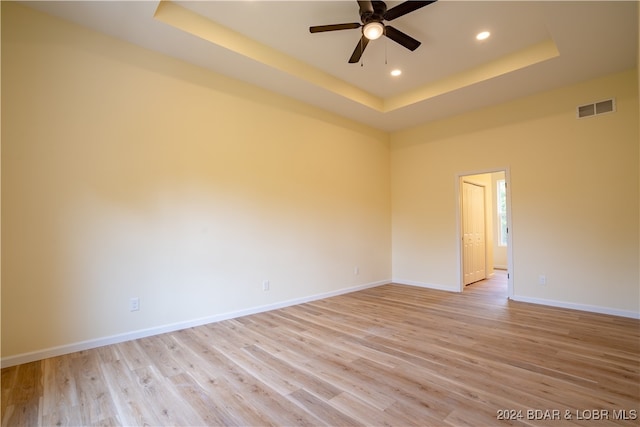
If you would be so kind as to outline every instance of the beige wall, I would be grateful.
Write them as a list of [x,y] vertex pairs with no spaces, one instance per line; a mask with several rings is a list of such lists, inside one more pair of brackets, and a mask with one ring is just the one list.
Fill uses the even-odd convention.
[[[2,357],[6,357],[166,325],[372,284],[390,280],[390,191],[388,135],[253,87],[81,28],[13,4],[3,2],[2,75]],[[140,297],[140,312],[129,312],[129,297]],[[271,290],[263,293],[262,281],[269,279]]]
[[[515,297],[540,302],[549,301],[583,307],[604,307],[612,311],[637,316],[640,309],[638,265],[638,111],[637,70],[626,72],[521,99],[510,103],[391,134],[393,280],[425,284],[454,290],[459,287],[459,259],[457,250],[455,185],[457,175],[466,171],[510,168],[512,228]],[[576,105],[616,97],[618,112],[577,121],[575,114]],[[547,275],[547,286],[538,285],[538,276]]]

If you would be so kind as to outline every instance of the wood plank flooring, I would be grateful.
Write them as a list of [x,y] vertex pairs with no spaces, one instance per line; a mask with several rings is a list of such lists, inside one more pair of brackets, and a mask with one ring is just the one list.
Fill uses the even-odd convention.
[[462,295],[399,285],[387,285],[310,303],[3,369],[1,380],[2,426],[112,425],[247,426],[388,426],[582,425],[587,426],[640,425],[640,322],[636,320],[507,301],[505,276],[499,274],[493,279],[469,286]]

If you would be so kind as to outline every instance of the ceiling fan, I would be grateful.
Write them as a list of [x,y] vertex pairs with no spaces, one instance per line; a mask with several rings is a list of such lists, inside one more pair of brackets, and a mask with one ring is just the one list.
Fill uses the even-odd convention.
[[409,36],[403,32],[389,25],[385,25],[382,21],[391,21],[437,1],[433,0],[431,1],[406,1],[387,10],[386,4],[382,1],[357,1],[359,7],[359,11],[361,23],[352,23],[312,26],[308,29],[313,33],[362,28],[362,36],[350,58],[348,63],[357,63],[360,59],[366,47],[370,40],[374,40],[384,35],[399,44],[412,51],[416,49],[420,46],[421,42]]

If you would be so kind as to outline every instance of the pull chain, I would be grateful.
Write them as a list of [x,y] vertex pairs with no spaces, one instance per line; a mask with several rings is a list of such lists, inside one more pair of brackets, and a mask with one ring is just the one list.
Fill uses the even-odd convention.
[[388,64],[387,59],[387,39],[385,36],[385,65],[387,65]]

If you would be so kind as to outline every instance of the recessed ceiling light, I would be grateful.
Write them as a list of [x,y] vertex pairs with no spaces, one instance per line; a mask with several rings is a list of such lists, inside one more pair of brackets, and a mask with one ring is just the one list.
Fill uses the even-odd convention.
[[484,40],[490,37],[490,32],[488,31],[482,31],[476,35],[476,39],[479,40]]
[[402,73],[403,72],[399,69],[395,69],[391,71],[390,74],[395,77],[400,76]]

